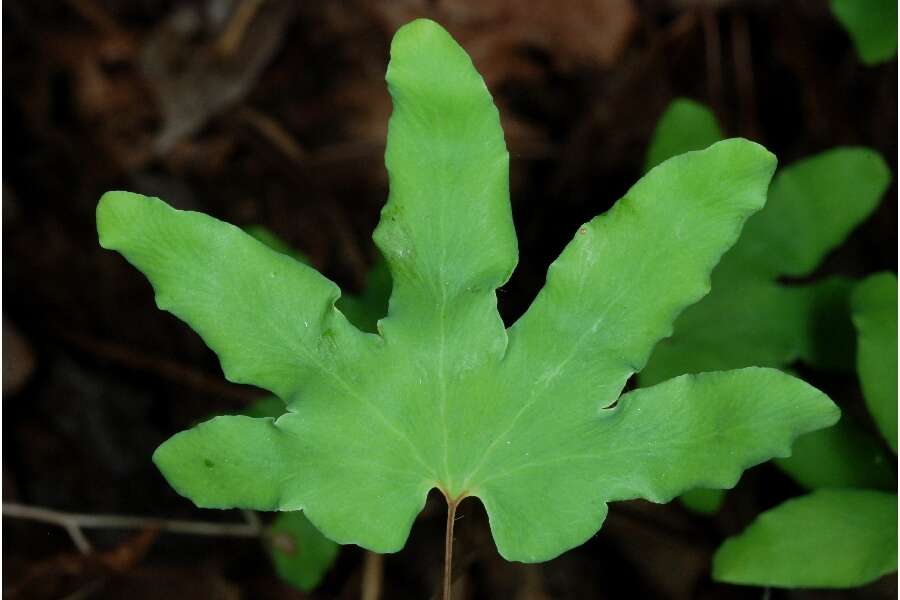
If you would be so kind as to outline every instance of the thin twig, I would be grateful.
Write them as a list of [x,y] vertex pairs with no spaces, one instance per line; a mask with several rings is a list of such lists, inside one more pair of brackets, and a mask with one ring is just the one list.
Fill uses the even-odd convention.
[[79,529],[118,529],[129,530],[156,529],[167,532],[183,534],[209,536],[255,538],[260,536],[262,529],[260,523],[222,523],[142,517],[138,516],[72,513],[15,503],[2,503],[2,516],[55,524],[65,528],[71,533],[73,528]]
[[92,553],[93,547],[87,539],[84,534],[76,523],[70,521],[61,524],[66,530],[79,552],[86,555]]
[[305,164],[310,155],[300,144],[276,119],[249,107],[243,107],[236,113],[237,117],[253,127],[263,138],[291,161],[301,165]]
[[229,56],[235,53],[243,40],[246,32],[250,25],[253,21],[263,4],[263,0],[246,0],[239,3],[216,43],[219,52],[224,56]]
[[364,559],[363,572],[361,590],[361,600],[379,600],[381,593],[383,577],[383,555],[369,551],[366,551]]

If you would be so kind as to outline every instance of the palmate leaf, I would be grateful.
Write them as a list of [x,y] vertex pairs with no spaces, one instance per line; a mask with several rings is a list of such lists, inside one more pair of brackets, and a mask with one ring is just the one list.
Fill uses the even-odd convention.
[[271,251],[236,228],[200,214],[176,211],[159,200],[116,191],[103,197],[97,211],[101,245],[117,250],[149,277],[160,304],[190,324],[220,356],[227,378],[267,388],[288,401],[289,413],[276,419],[221,416],[175,436],[159,448],[153,458],[173,487],[200,506],[304,511],[312,523],[331,539],[385,553],[401,549],[430,489],[439,488],[451,503],[475,496],[485,505],[498,549],[508,560],[543,561],[585,541],[601,527],[609,501],[641,497],[660,502],[696,485],[730,487],[744,468],[787,452],[795,436],[834,423],[839,413],[827,397],[805,383],[777,371],[755,368],[679,378],[620,396],[627,379],[642,367],[656,342],[669,333],[676,314],[707,292],[711,269],[737,237],[746,218],[762,206],[776,159],[759,145],[734,139],[662,163],[633,187],[610,212],[585,224],[550,268],[546,284],[524,316],[507,331],[497,313],[495,289],[507,280],[518,258],[508,195],[508,158],[498,116],[487,89],[465,52],[435,23],[421,19],[402,28],[393,39],[387,80],[394,103],[385,155],[392,189],[374,237],[389,265],[394,283],[388,314],[373,335],[354,328],[334,306],[338,288],[312,269]]
[[728,539],[716,553],[713,563],[713,577],[717,580],[731,583],[785,587],[818,587],[841,588],[863,585],[897,569],[897,494],[876,491],[845,489],[823,489],[788,501],[760,515],[741,535]]

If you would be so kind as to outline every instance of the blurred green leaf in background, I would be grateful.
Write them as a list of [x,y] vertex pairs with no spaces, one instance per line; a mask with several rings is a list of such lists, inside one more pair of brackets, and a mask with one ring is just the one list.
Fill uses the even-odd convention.
[[[712,291],[701,301],[685,310],[675,323],[673,336],[658,343],[645,369],[639,375],[640,385],[650,385],[683,373],[730,369],[751,365],[785,368],[796,360],[823,369],[852,370],[856,337],[850,317],[850,296],[855,282],[843,277],[829,277],[810,283],[784,283],[785,279],[809,278],[823,261],[878,206],[890,182],[890,171],[881,156],[870,148],[840,147],[812,156],[781,169],[772,182],[766,207],[749,219],[738,242],[723,258],[712,274]],[[835,428],[814,432],[799,439],[790,458],[776,459],[775,463],[805,487],[864,484],[886,489],[893,488],[893,471],[882,445],[846,416]],[[691,100],[674,99],[659,121],[647,153],[647,169],[674,154],[705,148],[723,136],[711,109]],[[724,499],[725,491],[697,489],[680,497],[685,506],[702,513],[716,513]]]

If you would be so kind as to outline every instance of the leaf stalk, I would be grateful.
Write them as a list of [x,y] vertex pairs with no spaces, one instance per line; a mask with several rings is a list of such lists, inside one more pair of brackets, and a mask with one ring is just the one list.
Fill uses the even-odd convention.
[[452,558],[455,515],[460,499],[452,500],[448,500],[448,506],[446,527],[445,534],[445,555],[443,577],[442,596],[442,600],[451,600],[452,566]]

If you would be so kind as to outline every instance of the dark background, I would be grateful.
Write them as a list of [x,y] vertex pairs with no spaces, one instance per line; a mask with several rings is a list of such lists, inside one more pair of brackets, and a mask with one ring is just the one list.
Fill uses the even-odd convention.
[[[186,325],[155,308],[149,284],[119,256],[99,249],[94,223],[96,201],[109,188],[159,195],[177,207],[200,210],[237,225],[264,224],[311,258],[313,264],[349,292],[359,291],[376,254],[370,236],[387,193],[382,155],[390,104],[383,82],[391,36],[398,26],[419,15],[440,21],[473,56],[501,110],[512,159],[512,202],[520,242],[520,267],[499,295],[502,315],[510,322],[522,313],[542,283],[546,268],[582,222],[605,210],[638,179],[653,125],[673,96],[685,95],[712,105],[728,133],[760,140],[785,164],[839,144],[863,144],[879,150],[897,174],[897,62],[865,68],[824,0],[733,2],[606,0],[331,2],[245,2],[237,10],[226,0],[179,2],[91,0],[7,0],[3,5],[3,500],[73,511],[239,521],[241,514],[198,510],[171,490],[149,460],[155,447],[172,434],[210,415],[245,408],[259,392],[225,383],[215,357]],[[749,470],[718,516],[696,517],[677,504],[615,503],[604,529],[587,544],[541,566],[505,563],[495,552],[480,504],[464,503],[457,527],[457,598],[891,598],[897,595],[896,575],[854,592],[790,592],[718,585],[708,579],[709,556],[724,536],[741,530],[755,515],[798,491],[781,473],[766,465]],[[3,598],[305,598],[278,581],[258,541],[90,530],[99,557],[80,557],[62,528],[5,518],[3,524]],[[432,497],[404,550],[384,561],[384,598],[424,598],[434,593],[440,575],[445,508]],[[897,211],[895,183],[881,207],[820,270],[858,277],[882,269],[896,271]],[[314,598],[358,598],[363,551],[347,546]],[[826,390],[856,383],[813,372],[808,379]]]

